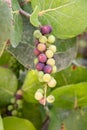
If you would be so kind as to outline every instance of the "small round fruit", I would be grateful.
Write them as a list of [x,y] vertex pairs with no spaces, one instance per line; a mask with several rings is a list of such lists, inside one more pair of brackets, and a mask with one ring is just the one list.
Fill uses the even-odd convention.
[[36,38],[40,38],[42,35],[40,31],[41,30],[35,30],[33,34],[34,37]]
[[14,110],[11,112],[12,116],[17,116],[18,113],[17,110]]
[[48,34],[52,32],[52,27],[49,25],[44,25],[46,26],[41,26],[40,29],[41,32],[44,36],[44,34]]
[[52,67],[50,65],[46,65],[44,68],[44,73],[49,73],[49,75],[52,71]]
[[46,102],[46,99],[45,98],[41,98],[43,99],[39,100],[39,103],[45,106]]
[[54,54],[53,53],[51,50],[47,50],[45,53],[47,57],[48,58],[52,58]]
[[57,50],[57,49],[55,45],[50,45],[49,47],[49,51],[50,49],[54,54]]
[[9,105],[7,109],[9,110],[7,111],[11,111],[13,109],[13,105]]
[[44,74],[43,79],[44,82],[49,82],[51,79],[51,75],[49,74]]
[[48,82],[48,86],[51,88],[54,88],[55,87],[57,83],[55,79],[54,78],[50,78],[52,79]]
[[47,39],[46,36],[42,36],[39,38],[39,42],[42,43],[47,43]]
[[35,58],[34,61],[35,66],[38,62],[38,58]]
[[44,75],[43,71],[39,71],[38,74],[38,78],[40,82],[43,82],[43,75]]
[[41,53],[38,57],[39,62],[45,63],[47,60],[47,58],[45,54],[43,53]]
[[21,89],[17,91],[16,95],[16,99],[22,99],[23,95],[23,91]]
[[46,49],[46,45],[41,43],[37,45],[37,49],[41,52],[44,52]]
[[56,73],[57,71],[57,67],[55,66],[53,66],[52,71],[52,73]]
[[43,98],[43,94],[40,92],[36,91],[35,96],[36,101],[37,100],[41,100]]
[[48,37],[48,42],[52,44],[53,43],[55,42],[55,36],[51,35]]
[[35,56],[37,56],[41,53],[40,52],[37,48],[34,48],[34,52],[33,50]]
[[14,99],[16,98],[11,98],[10,101],[13,105],[14,104],[16,100]]
[[55,101],[55,97],[53,95],[49,95],[47,98],[47,102],[49,103],[53,103]]
[[19,99],[16,101],[17,106],[18,105],[22,105],[23,103],[23,101]]
[[43,70],[45,65],[44,64],[39,62],[39,63],[36,64],[36,68],[38,71],[42,71]]
[[43,94],[44,93],[43,89],[38,89],[37,92],[39,92]]
[[55,65],[55,60],[52,58],[51,58],[47,60],[47,64],[53,66]]

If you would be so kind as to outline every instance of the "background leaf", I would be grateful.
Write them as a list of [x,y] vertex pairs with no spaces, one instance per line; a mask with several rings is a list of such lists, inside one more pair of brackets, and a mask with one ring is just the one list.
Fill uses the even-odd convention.
[[[59,0],[54,0],[56,1],[52,0],[53,1],[47,0],[49,1],[43,0],[45,1],[37,0],[33,0],[31,1],[32,5],[34,11],[34,9],[37,5],[40,10],[39,14],[38,12],[39,21],[40,21],[42,25],[47,24],[48,24],[52,25],[53,29],[53,33],[56,37],[63,38],[69,38],[74,37],[84,31],[87,25],[87,1],[85,0],[63,0],[62,2]],[[32,24],[36,25],[36,20],[35,23]],[[35,10],[34,12],[36,13]]]
[[2,119],[0,114],[0,130],[4,130],[3,125]]
[[12,71],[6,68],[4,68],[0,67],[0,106],[1,106],[5,105],[9,103],[9,100],[12,96],[13,98],[14,93],[15,94],[17,87],[18,84],[17,79],[13,73],[12,72]]
[[[4,130],[36,130],[32,123],[30,121],[23,119],[15,117],[7,117],[3,119],[4,126]],[[10,125],[9,126],[9,124],[10,124]]]

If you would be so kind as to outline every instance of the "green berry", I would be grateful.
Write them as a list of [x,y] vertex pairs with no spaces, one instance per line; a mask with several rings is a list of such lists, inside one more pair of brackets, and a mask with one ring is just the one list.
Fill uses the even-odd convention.
[[47,39],[46,36],[42,36],[39,38],[39,42],[42,43],[47,43]]
[[41,30],[35,30],[33,34],[34,37],[36,38],[40,38],[42,35],[40,31]]
[[51,58],[47,60],[47,64],[53,66],[55,65],[55,60],[52,58]]
[[57,50],[57,49],[55,45],[50,45],[49,47],[49,51],[50,49],[54,54]]
[[43,82],[43,75],[44,75],[43,71],[39,71],[38,74],[38,78],[40,82]]
[[51,75],[49,74],[44,74],[43,79],[44,82],[49,82],[51,79]]
[[52,73],[56,73],[57,71],[57,67],[55,66],[53,66],[52,71]]
[[37,92],[41,92],[43,94],[44,93],[43,89],[38,89]]
[[16,102],[17,105],[22,105],[23,103],[24,102],[20,99],[19,98]]
[[52,58],[54,54],[53,53],[51,50],[47,50],[45,53],[47,57],[48,58]]
[[37,100],[41,100],[43,98],[43,94],[40,92],[36,91],[35,96],[36,101]]
[[13,105],[9,105],[7,109],[10,111],[13,109]]
[[48,37],[48,42],[52,44],[53,43],[55,42],[55,36],[51,35]]
[[34,61],[35,66],[38,62],[38,58],[35,58]]
[[49,103],[53,103],[55,101],[55,97],[53,95],[49,95],[47,98],[47,102]]
[[52,79],[48,82],[48,86],[52,88],[54,88],[55,87],[57,83],[55,79],[54,78],[50,78]]
[[17,116],[18,113],[17,110],[14,110],[10,113],[14,116]]
[[13,104],[14,104],[16,100],[14,99],[16,98],[11,98],[10,102]]

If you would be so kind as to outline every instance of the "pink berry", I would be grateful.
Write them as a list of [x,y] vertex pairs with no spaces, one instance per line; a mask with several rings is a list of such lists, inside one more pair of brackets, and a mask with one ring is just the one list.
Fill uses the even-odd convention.
[[41,33],[44,34],[48,34],[52,32],[52,27],[49,25],[44,25],[46,26],[41,26],[40,29]]
[[44,67],[44,64],[39,62],[38,64],[37,62],[36,68],[38,71],[42,71]]
[[45,54],[43,53],[42,53],[38,56],[38,60],[43,63],[45,63],[47,60],[47,58]]
[[41,43],[37,45],[37,49],[41,52],[45,51],[46,49],[46,45]]
[[41,53],[40,52],[37,48],[34,48],[34,52],[33,50],[35,56],[37,56]]
[[49,75],[52,71],[52,67],[50,65],[46,65],[44,68],[44,73],[49,73]]

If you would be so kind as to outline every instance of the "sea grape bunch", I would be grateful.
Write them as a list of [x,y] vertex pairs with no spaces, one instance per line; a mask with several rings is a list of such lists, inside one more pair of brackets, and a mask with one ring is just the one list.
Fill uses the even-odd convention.
[[35,30],[33,34],[33,35],[35,39],[34,43],[35,47],[34,50],[34,54],[36,57],[34,61],[38,75],[39,81],[44,83],[44,85],[43,89],[38,89],[35,94],[35,99],[39,101],[41,104],[46,105],[46,103],[53,103],[55,99],[56,98],[52,95],[48,95],[47,97],[46,91],[47,93],[47,88],[53,88],[55,87],[57,83],[55,79],[54,78],[51,74],[56,72],[57,70],[57,68],[55,64],[54,54],[56,53],[56,49],[57,50],[55,45],[53,45],[55,42],[55,36],[51,34],[52,30],[52,27],[49,25],[43,25],[45,26],[41,26],[39,30]]
[[7,108],[7,115],[12,116],[17,116],[21,117],[21,111],[23,104],[22,97],[23,99],[23,94],[22,90],[18,90],[13,98],[10,99],[10,103]]

